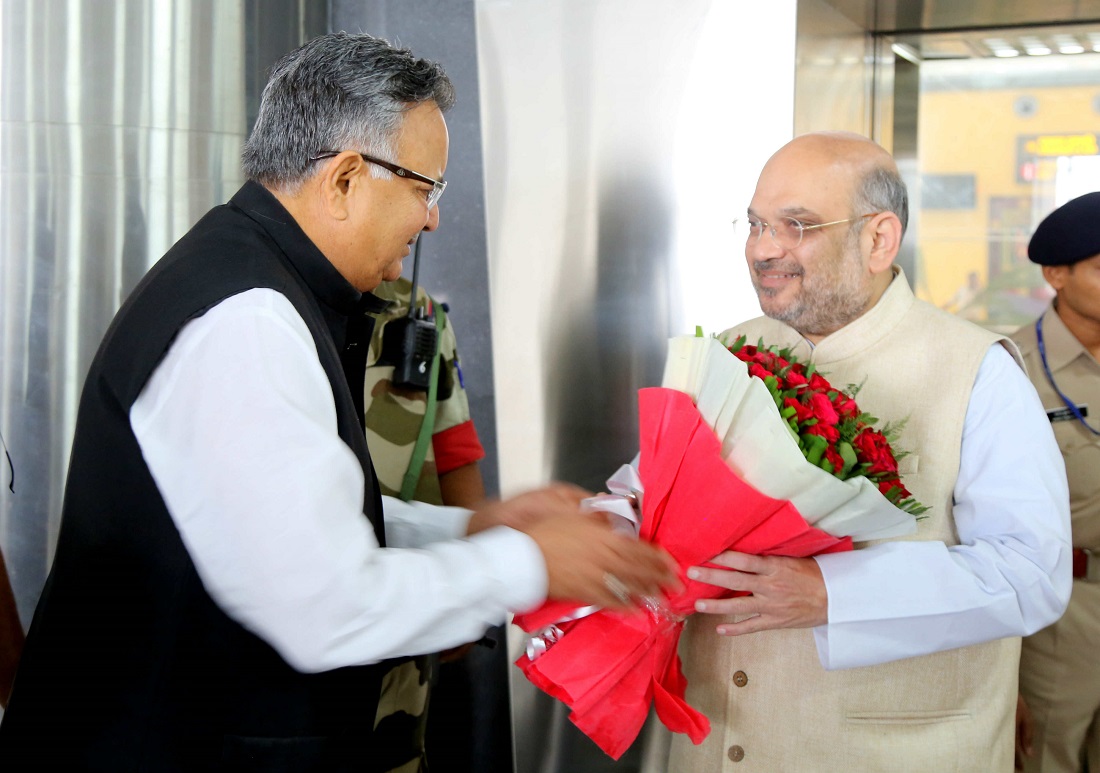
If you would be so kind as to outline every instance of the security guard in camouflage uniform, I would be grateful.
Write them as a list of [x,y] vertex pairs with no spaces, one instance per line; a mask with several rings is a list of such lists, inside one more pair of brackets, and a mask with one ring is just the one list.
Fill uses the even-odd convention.
[[[402,278],[381,284],[373,294],[391,303],[384,314],[377,318],[369,350],[364,391],[366,435],[382,494],[440,505],[473,507],[484,498],[484,489],[477,462],[485,455],[472,421],[462,380],[453,328],[443,308],[418,287],[416,304],[426,319],[437,320],[439,371],[434,398],[432,437],[419,464],[420,473],[402,496],[417,440],[428,409],[429,395],[425,391],[402,389],[393,383],[394,366],[382,360],[384,325],[408,315],[412,283]],[[425,733],[431,680],[438,666],[435,656],[420,656],[394,668],[384,679],[374,732],[391,737],[413,737],[415,745],[400,759],[392,759],[390,773],[422,773],[426,772]]]
[[1042,267],[1043,276],[1056,292],[1056,299],[1041,318],[1017,331],[1012,337],[1019,345],[1032,381],[1043,402],[1064,458],[1069,485],[1074,552],[1072,597],[1063,619],[1024,640],[1020,676],[1021,703],[1018,713],[1018,766],[1027,773],[1100,773],[1100,611],[1100,191],[1075,198],[1050,214],[1037,228],[1028,246],[1029,259]]
[[[485,497],[477,463],[485,455],[472,421],[459,363],[454,330],[443,308],[418,287],[417,305],[429,319],[440,318],[439,355],[441,359],[432,436],[415,489],[409,499],[437,504],[471,507]],[[391,303],[386,314],[378,318],[371,341],[365,383],[365,418],[368,444],[375,458],[375,471],[383,494],[399,497],[427,405],[427,393],[420,391],[399,389],[392,384],[393,366],[380,361],[385,323],[408,315],[411,284],[405,277],[383,284],[373,293]]]

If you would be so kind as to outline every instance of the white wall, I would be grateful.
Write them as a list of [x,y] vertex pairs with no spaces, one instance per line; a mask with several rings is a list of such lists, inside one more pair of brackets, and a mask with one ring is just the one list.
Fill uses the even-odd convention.
[[[563,474],[588,485],[603,478],[615,460],[591,455],[590,447],[629,456],[634,390],[659,381],[664,339],[700,326],[712,333],[759,312],[739,244],[735,244],[730,220],[744,213],[762,164],[793,132],[796,0],[751,3],[734,0],[570,0],[555,2],[480,0],[477,4],[497,405],[502,491],[514,491]],[[598,403],[596,413],[569,403]],[[574,452],[564,434],[576,434]],[[626,437],[609,443],[607,432]]]

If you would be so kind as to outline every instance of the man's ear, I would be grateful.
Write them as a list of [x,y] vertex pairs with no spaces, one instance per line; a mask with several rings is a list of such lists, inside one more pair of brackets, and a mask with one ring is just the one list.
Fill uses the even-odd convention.
[[328,216],[337,220],[345,220],[350,214],[349,200],[351,196],[362,193],[364,168],[366,163],[360,155],[353,151],[344,151],[330,161],[318,177],[317,183],[320,195],[320,204]]
[[1066,277],[1070,270],[1071,266],[1061,265],[1043,265],[1041,268],[1043,277],[1048,284],[1056,291],[1060,290],[1065,285]]
[[902,228],[900,220],[894,212],[882,212],[871,218],[865,232],[871,239],[868,269],[874,275],[890,269],[900,248],[902,236]]

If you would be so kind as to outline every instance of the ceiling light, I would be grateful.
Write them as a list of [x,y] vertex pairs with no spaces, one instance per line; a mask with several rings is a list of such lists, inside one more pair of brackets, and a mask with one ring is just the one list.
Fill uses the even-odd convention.
[[1048,55],[1052,53],[1051,49],[1039,38],[1034,36],[1024,36],[1020,38],[1019,42],[1029,56],[1041,56]]
[[1060,54],[1076,54],[1083,53],[1085,49],[1074,35],[1066,34],[1055,34],[1052,38],[1053,42]]

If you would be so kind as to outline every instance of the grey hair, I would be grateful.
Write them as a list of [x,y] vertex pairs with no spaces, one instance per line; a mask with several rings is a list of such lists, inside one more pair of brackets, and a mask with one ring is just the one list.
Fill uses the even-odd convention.
[[[892,212],[897,215],[901,223],[903,237],[908,224],[908,197],[906,184],[896,170],[880,166],[873,169],[862,178],[853,197],[853,217],[858,217],[867,213]],[[852,230],[861,230],[865,221],[852,223]]]
[[[406,112],[420,104],[433,101],[445,113],[454,103],[454,88],[440,64],[413,56],[408,50],[396,48],[384,40],[367,35],[340,32],[317,37],[280,59],[273,67],[262,97],[257,120],[242,152],[242,166],[247,177],[273,189],[293,193],[315,172],[313,160],[322,151],[355,150],[395,162],[395,142]],[[371,165],[373,175],[384,177],[391,173]]]

